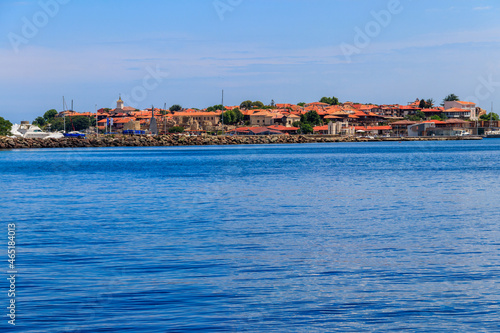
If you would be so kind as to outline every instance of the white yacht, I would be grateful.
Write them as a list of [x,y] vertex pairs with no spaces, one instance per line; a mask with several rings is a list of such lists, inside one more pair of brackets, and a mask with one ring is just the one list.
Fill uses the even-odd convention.
[[38,126],[30,124],[24,121],[19,125],[17,124],[13,125],[11,132],[12,132],[13,136],[25,138],[60,138],[64,136],[60,133],[51,133],[42,131]]

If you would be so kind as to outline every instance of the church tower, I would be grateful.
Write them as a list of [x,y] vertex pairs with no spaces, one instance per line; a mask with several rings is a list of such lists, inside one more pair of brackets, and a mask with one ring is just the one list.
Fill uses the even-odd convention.
[[124,105],[124,103],[122,99],[121,98],[121,93],[119,99],[117,102],[117,109],[121,109],[119,110],[123,109]]

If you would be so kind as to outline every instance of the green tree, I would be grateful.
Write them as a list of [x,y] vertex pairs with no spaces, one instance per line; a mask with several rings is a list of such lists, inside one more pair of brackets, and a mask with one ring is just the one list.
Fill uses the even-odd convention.
[[229,124],[232,125],[238,124],[243,121],[243,115],[239,109],[240,108],[235,108],[235,109],[224,112],[222,118],[223,116],[223,123],[227,125]]
[[440,117],[442,121],[444,121],[448,119],[448,118],[445,113],[440,113],[439,117]]
[[185,131],[185,129],[181,126],[175,126],[173,127],[172,127],[168,130],[170,134],[171,133],[181,133]]
[[450,94],[444,98],[442,105],[444,106],[444,103],[448,101],[458,101],[460,100],[458,96],[454,94]]
[[260,101],[256,101],[252,103],[253,108],[260,109],[264,108],[265,105]]
[[301,103],[297,103],[297,106],[304,107],[306,103],[304,102],[299,102]]
[[426,108],[426,104],[427,105],[425,100],[423,99],[421,99],[419,104],[419,108],[423,109]]
[[[62,118],[55,118],[50,122],[51,126],[51,130],[54,131],[63,131],[64,129],[64,119]],[[68,125],[68,121],[67,124],[65,125]],[[70,128],[69,126],[68,128]]]
[[49,122],[53,119],[58,115],[58,112],[54,109],[50,109],[44,113],[43,118],[48,122]]
[[33,124],[37,125],[41,127],[45,125],[46,123],[46,119],[43,117],[40,116],[36,118],[33,122]]
[[410,115],[406,117],[407,120],[414,121],[420,121],[426,119],[425,113],[421,112],[423,111],[419,111],[414,115]]
[[244,116],[240,110],[239,108],[236,108],[232,110],[235,116],[235,124],[237,124],[243,121],[244,120]]
[[431,97],[431,99],[427,99],[426,102],[426,108],[432,108],[434,105],[434,101]]
[[320,101],[321,103],[325,103],[331,105],[338,105],[340,104],[338,98],[334,97],[328,98],[330,97],[322,97]]
[[182,110],[182,107],[180,105],[176,104],[173,105],[168,109],[172,112],[177,112]]
[[314,126],[314,125],[318,125],[322,123],[321,118],[317,112],[315,111],[310,111],[305,114],[301,116],[301,122],[304,123],[308,123]]
[[433,120],[437,120],[441,121],[442,120],[440,116],[438,115],[434,115],[429,119]]
[[[91,126],[96,126],[96,121],[94,117],[89,118],[84,116],[77,116],[73,117],[66,117],[66,119],[62,118],[57,118],[53,119],[50,123],[51,127],[51,131],[62,131],[66,128],[66,132],[70,132],[74,130],[77,131],[84,131]],[[64,125],[64,120],[65,122],[65,128]]]
[[248,101],[245,101],[240,104],[240,108],[243,109],[251,109],[253,106],[253,104],[251,100],[246,100]]
[[488,114],[481,115],[479,119],[483,121],[496,121],[500,120],[498,114],[492,112]]
[[84,131],[87,129],[91,126],[95,126],[95,118],[91,118],[83,116],[76,116],[74,117],[67,117],[66,120],[66,131],[70,132],[71,131],[75,130],[76,131]]
[[221,105],[215,105],[207,108],[207,112],[214,112],[220,110],[227,109]]
[[230,111],[227,111],[222,114],[223,122],[223,123],[227,125],[230,124],[234,124],[236,119],[234,112],[232,110],[228,110]]
[[11,135],[12,124],[10,121],[6,120],[2,117],[0,117],[0,136],[6,136]]
[[312,134],[314,131],[313,126],[311,124],[307,123],[301,123],[300,129],[301,133],[306,134]]

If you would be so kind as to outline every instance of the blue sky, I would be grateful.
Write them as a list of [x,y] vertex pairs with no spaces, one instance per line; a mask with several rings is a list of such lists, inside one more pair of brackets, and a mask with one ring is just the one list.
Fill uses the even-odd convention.
[[337,96],[342,102],[350,101],[365,103],[407,103],[418,98],[432,98],[439,103],[448,93],[455,93],[464,100],[468,99],[489,110],[493,101],[500,109],[500,4],[494,1],[478,0],[398,0],[144,0],[140,1],[124,0],[1,0],[0,5],[0,116],[15,122],[33,119],[51,108],[62,109],[62,96],[73,101],[75,111],[93,111],[95,107],[114,107],[119,94],[123,96],[126,104],[140,108],[177,104],[187,107],[201,108],[220,103],[221,90],[225,89],[225,105],[235,105],[247,99],[281,103],[314,102],[325,96]]

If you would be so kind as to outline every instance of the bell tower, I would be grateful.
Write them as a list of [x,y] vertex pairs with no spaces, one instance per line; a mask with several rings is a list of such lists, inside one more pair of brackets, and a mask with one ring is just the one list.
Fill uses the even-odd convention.
[[117,102],[117,109],[123,109],[124,103],[122,99],[121,98],[121,93],[119,99]]

